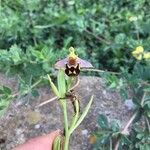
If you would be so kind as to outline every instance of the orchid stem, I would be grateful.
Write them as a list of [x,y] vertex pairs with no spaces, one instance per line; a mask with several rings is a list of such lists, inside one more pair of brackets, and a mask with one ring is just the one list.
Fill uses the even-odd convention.
[[[69,133],[68,132],[68,121],[67,110],[67,106],[65,101],[63,104],[63,108],[64,120],[65,130],[65,134]],[[64,99],[63,99],[64,101],[66,100]]]
[[63,105],[64,121],[65,131],[65,137],[64,150],[68,150],[69,144],[70,135],[68,127],[69,127],[68,124],[68,118],[67,113],[67,109],[66,100]]

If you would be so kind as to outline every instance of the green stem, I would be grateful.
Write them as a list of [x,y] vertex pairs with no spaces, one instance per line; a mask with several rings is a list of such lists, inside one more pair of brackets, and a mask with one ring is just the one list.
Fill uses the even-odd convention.
[[76,112],[72,120],[71,127],[70,125],[69,133],[72,134],[72,133],[74,130],[73,131],[75,124],[76,126],[76,123],[79,117],[79,102],[76,98],[75,103]]
[[66,99],[63,99],[62,106],[63,104],[63,109],[64,119],[65,133],[65,137],[68,133],[68,121],[67,110]]
[[70,134],[68,132],[68,135],[67,133],[65,137],[64,150],[68,150],[69,146],[69,144]]
[[42,80],[42,78],[41,78],[31,86],[31,89],[37,86]]
[[145,117],[145,121],[149,134],[150,132],[150,125],[149,121],[147,117]]
[[144,92],[141,102],[142,109],[144,107],[144,103],[146,95],[146,92]]
[[69,128],[68,122],[67,109],[66,99],[62,99],[61,98],[60,103],[62,107],[64,117],[64,121],[65,135],[64,134],[65,138],[64,145],[64,150],[68,150],[69,144],[70,135],[69,131],[68,127]]
[[72,133],[71,130],[72,130],[73,132],[72,127],[73,129],[78,119],[79,115],[79,105],[78,100],[75,101],[76,105],[75,103],[76,107],[76,113],[72,121],[71,126],[68,132],[67,134],[66,132],[65,139],[64,150],[68,150],[69,146],[69,140]]

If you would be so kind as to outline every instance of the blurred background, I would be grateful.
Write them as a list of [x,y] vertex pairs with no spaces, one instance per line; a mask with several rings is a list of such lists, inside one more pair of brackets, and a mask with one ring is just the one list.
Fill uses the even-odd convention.
[[28,80],[30,75],[36,77],[53,72],[53,66],[56,60],[66,57],[69,47],[73,46],[77,51],[78,56],[91,62],[95,68],[103,69],[111,71],[119,71],[126,66],[131,72],[135,62],[131,57],[131,52],[137,45],[143,45],[146,51],[149,49],[150,39],[149,33],[150,33],[150,17],[149,9],[150,5],[149,0],[126,0],[122,1],[118,0],[110,0],[112,1],[101,0],[59,0],[1,0],[0,11],[0,69],[8,73],[19,74],[22,76],[26,76]]

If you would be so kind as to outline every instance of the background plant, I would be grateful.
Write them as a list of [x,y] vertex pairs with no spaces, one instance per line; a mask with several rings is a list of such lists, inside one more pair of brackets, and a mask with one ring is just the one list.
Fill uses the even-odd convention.
[[143,53],[141,57],[141,60],[136,63],[133,69],[132,74],[127,70],[122,70],[122,72],[118,77],[114,75],[105,75],[106,82],[109,87],[110,88],[117,89],[119,90],[123,100],[125,101],[130,99],[132,103],[131,103],[129,107],[133,109],[133,114],[129,120],[124,127],[121,127],[121,126],[118,121],[112,121],[109,122],[107,117],[104,115],[100,115],[98,119],[98,123],[100,128],[98,132],[96,133],[95,134],[97,140],[94,146],[94,150],[99,149],[99,150],[104,149],[124,150],[128,149],[135,150],[146,150],[150,149],[150,59],[144,59],[144,50]]
[[[130,51],[140,44],[142,44],[147,51],[149,47],[149,4],[148,0],[130,1],[132,0],[124,1],[114,0],[110,2],[102,0],[97,1],[93,0],[88,2],[84,0],[83,1],[77,0],[68,1],[38,0],[13,1],[9,0],[1,0],[0,31],[1,35],[0,42],[0,48],[2,49],[9,50],[14,49],[12,45],[17,44],[15,51],[21,51],[20,56],[21,60],[15,60],[15,66],[22,66],[25,58],[32,57],[28,60],[35,60],[42,65],[41,68],[41,72],[45,71],[50,72],[50,68],[56,59],[55,54],[59,55],[57,57],[65,57],[66,49],[72,45],[77,47],[78,53],[81,57],[86,57],[87,59],[91,59],[96,68],[107,69],[115,71],[119,71],[121,67],[127,66],[132,69],[134,63],[130,56]],[[51,54],[51,57],[45,58],[45,52],[40,53],[46,49],[50,50]],[[30,68],[30,63],[33,67],[32,61],[28,61],[26,68]],[[9,63],[9,59],[4,62],[11,67],[9,69],[13,67]],[[8,55],[7,53],[2,55]]]

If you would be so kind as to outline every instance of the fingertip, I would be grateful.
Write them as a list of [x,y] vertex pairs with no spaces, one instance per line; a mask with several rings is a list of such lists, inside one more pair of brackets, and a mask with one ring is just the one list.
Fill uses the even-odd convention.
[[61,131],[62,130],[58,129],[54,132],[61,134]]
[[61,130],[59,129],[58,129],[54,131],[49,134],[51,136],[55,137],[60,134],[61,134]]

